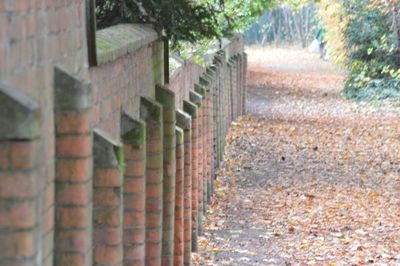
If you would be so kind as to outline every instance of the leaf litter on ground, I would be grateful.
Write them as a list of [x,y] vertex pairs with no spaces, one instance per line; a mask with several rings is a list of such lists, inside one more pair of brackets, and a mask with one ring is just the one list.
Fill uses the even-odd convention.
[[346,100],[341,94],[344,79],[341,72],[315,56],[300,50],[268,49],[249,49],[249,66],[248,78],[249,98],[247,106],[249,114],[232,123],[227,142],[225,158],[215,183],[216,192],[204,226],[204,234],[201,238],[199,252],[193,255],[193,265],[400,265],[400,106],[394,102],[383,102],[378,106],[367,103],[357,103]]

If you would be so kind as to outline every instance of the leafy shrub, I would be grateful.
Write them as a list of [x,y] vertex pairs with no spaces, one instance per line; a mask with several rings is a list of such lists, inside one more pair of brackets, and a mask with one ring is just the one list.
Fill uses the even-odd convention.
[[[339,63],[347,66],[348,72],[348,76],[344,91],[346,96],[350,98],[361,99],[375,99],[396,98],[400,99],[400,54],[398,34],[395,26],[396,13],[391,13],[391,9],[396,7],[397,4],[390,5],[386,3],[381,4],[376,0],[360,0],[356,1],[336,0],[334,4],[336,8],[336,13],[331,13],[338,24],[328,24],[328,44],[336,48],[333,53]],[[329,8],[329,7],[321,10],[324,16]]]

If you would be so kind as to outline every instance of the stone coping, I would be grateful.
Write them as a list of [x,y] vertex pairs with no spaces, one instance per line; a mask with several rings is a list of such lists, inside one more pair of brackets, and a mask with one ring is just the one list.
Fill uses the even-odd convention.
[[142,24],[120,24],[118,25],[103,29],[96,32],[96,44],[98,65],[113,61],[126,54],[131,53],[157,40],[159,37],[157,33],[150,25]]

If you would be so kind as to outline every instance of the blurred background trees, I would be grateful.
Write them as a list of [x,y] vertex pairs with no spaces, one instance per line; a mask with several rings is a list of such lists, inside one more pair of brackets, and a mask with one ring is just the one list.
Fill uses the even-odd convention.
[[154,0],[150,1],[130,0],[96,0],[97,28],[103,28],[120,23],[149,23],[174,47],[185,50],[197,45],[195,51],[205,51],[214,43],[239,31],[244,31],[248,44],[296,45],[306,48],[315,37],[317,29],[325,28],[326,32],[325,37],[330,59],[347,70],[347,79],[345,91],[347,97],[359,99],[381,99],[391,97],[400,98],[400,0],[233,0]]

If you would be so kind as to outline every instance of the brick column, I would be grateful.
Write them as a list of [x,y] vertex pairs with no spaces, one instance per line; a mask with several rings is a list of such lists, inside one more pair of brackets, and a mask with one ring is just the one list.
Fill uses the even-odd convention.
[[230,58],[229,62],[231,65],[231,78],[230,76],[232,86],[233,102],[233,120],[237,120],[236,119],[238,116],[238,102],[239,102],[238,98],[237,85],[237,81],[236,83],[237,77],[236,62],[233,57],[231,58]]
[[54,265],[74,265],[79,266],[83,265],[92,266],[92,196],[93,192],[92,175],[92,138],[90,114],[91,102],[91,85],[63,68],[55,67],[55,114],[56,120],[55,124],[56,130],[56,184],[55,201],[56,211],[55,216]]
[[176,127],[176,172],[175,195],[175,213],[174,252],[174,260],[173,265],[180,266],[184,264],[184,200],[184,146],[183,131],[180,127]]
[[239,82],[240,100],[240,115],[243,115],[243,96],[244,98],[243,89],[243,58],[241,53],[239,53],[238,56],[238,62]]
[[113,266],[122,265],[123,259],[123,246],[122,242],[123,232],[123,184],[124,158],[122,144],[115,140],[113,140],[100,130],[96,129],[94,131],[93,155],[94,177],[93,185],[94,189],[93,194],[93,265],[103,266],[108,265]]
[[214,105],[214,98],[216,87],[218,82],[216,68],[215,66],[212,66],[207,69],[207,73],[209,77],[212,81],[212,86],[211,86],[208,99],[209,108],[209,169],[210,173],[209,178],[210,178],[209,182],[210,186],[208,190],[209,193],[208,202],[211,203],[211,198],[213,194],[214,188],[215,167],[214,156],[215,151],[214,148],[215,142],[214,144],[215,134],[215,126],[216,120],[215,122]]
[[123,237],[124,247],[124,266],[145,266],[145,227],[146,177],[146,127],[144,122],[132,118],[129,114],[123,113],[121,117],[121,138],[124,144],[125,164],[125,171],[123,191],[124,191],[124,199],[123,203],[124,209],[124,233]]
[[196,105],[188,101],[183,101],[183,110],[191,116],[192,120],[191,142],[192,146],[192,154],[191,152],[192,160],[192,171],[191,175],[192,179],[192,206],[191,204],[192,210],[192,251],[195,252],[197,251],[198,222],[198,144],[199,146],[198,139],[198,109]]
[[38,104],[15,89],[0,82],[0,257],[1,265],[39,265],[41,242],[41,234],[39,226],[40,215],[39,200],[39,195],[40,184],[44,182],[38,171],[41,164],[41,155],[39,147],[40,127],[40,112]]
[[217,95],[218,125],[217,151],[217,164],[219,167],[219,163],[222,161],[223,153],[223,141],[224,139],[223,134],[224,124],[223,115],[224,117],[223,110],[223,91],[230,88],[227,88],[226,83],[226,79],[228,76],[226,72],[225,63],[225,56],[223,52],[219,52],[215,59],[219,66],[220,79],[218,91]]
[[141,99],[140,112],[141,119],[146,122],[146,206],[146,257],[145,264],[149,266],[157,266],[161,265],[162,231],[162,218],[163,196],[163,125],[162,121],[163,117],[163,111],[162,106],[150,98],[142,97]]
[[230,60],[227,64],[228,80],[228,84],[229,98],[228,102],[229,108],[229,120],[230,122],[234,121],[234,120],[235,112],[234,114],[235,106],[235,96],[233,92],[233,78],[232,80],[233,74],[233,65],[231,61]]
[[[207,141],[208,125],[207,102],[207,89],[203,85],[195,84],[194,88],[197,93],[200,94],[203,100],[203,103],[201,107],[201,111],[203,119],[202,118],[201,139],[202,146],[203,162],[203,176],[202,180],[203,186],[203,198],[200,204],[202,204],[203,208],[203,216],[207,210],[207,187],[208,189],[207,183],[208,177],[207,160],[208,148]],[[208,82],[202,77],[200,77],[200,82],[204,84],[204,82]]]
[[175,192],[176,156],[175,152],[176,148],[176,138],[175,134],[176,126],[176,118],[175,114],[176,110],[175,105],[175,93],[163,86],[157,84],[156,89],[156,99],[163,107],[163,136],[164,140],[163,151],[163,162],[164,171],[163,182],[163,224],[162,247],[162,265],[167,266],[173,265],[174,251],[174,246],[175,204]]
[[[213,73],[209,68],[203,75],[205,79],[210,83],[205,87],[207,91],[206,96],[206,100],[207,126],[206,125],[207,132],[206,136],[207,150],[206,163],[207,161],[207,186],[206,203],[211,203],[212,187],[212,168],[213,162],[212,158],[213,154],[212,155],[213,144],[212,137],[213,133],[212,112],[212,91],[215,85],[215,81],[214,78]],[[207,211],[207,204],[206,209]]]
[[244,66],[243,67],[243,95],[244,93],[243,102],[243,114],[246,114],[246,110],[247,92],[247,75],[248,61],[248,57],[247,53],[243,53]]
[[204,155],[204,145],[203,141],[204,125],[204,116],[203,99],[201,95],[193,91],[190,91],[190,101],[195,104],[198,108],[198,115],[197,119],[198,127],[198,145],[197,149],[198,177],[197,191],[198,197],[198,235],[202,235],[203,208],[203,202],[204,196],[203,192],[204,188],[204,168],[203,164],[204,160],[203,153]]
[[177,125],[183,129],[184,147],[184,265],[191,265],[191,259],[192,237],[192,197],[192,133],[191,135],[192,121],[191,116],[181,110],[177,110],[176,115],[177,121]]

